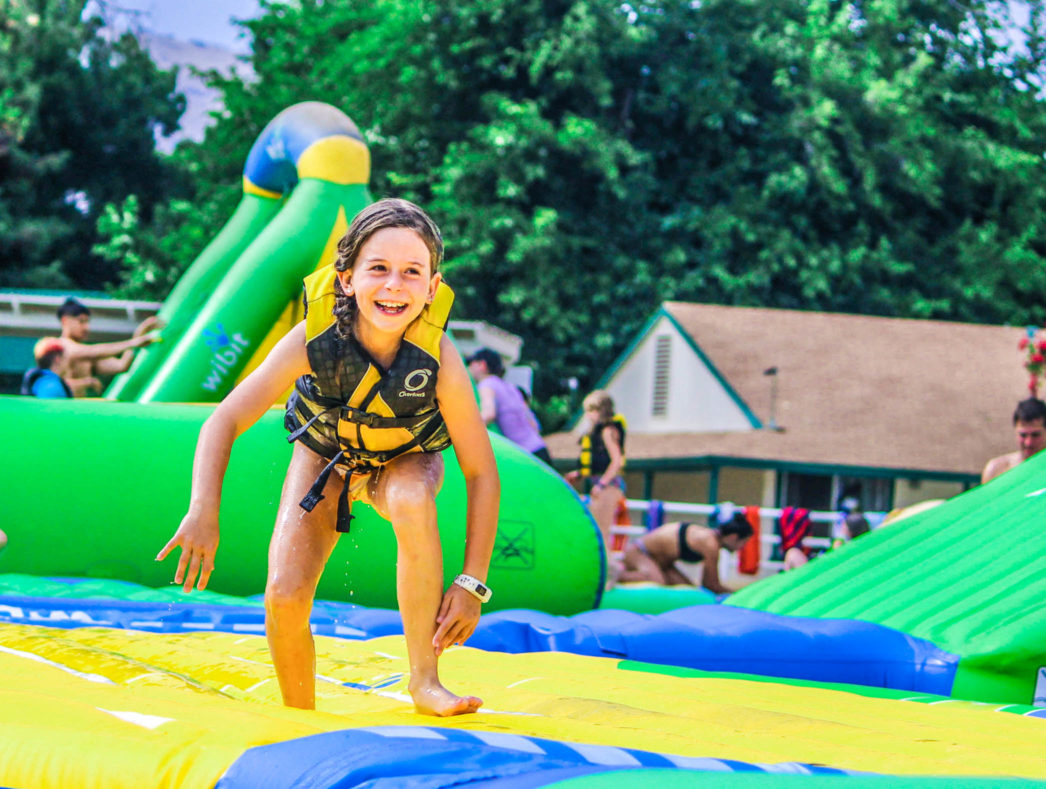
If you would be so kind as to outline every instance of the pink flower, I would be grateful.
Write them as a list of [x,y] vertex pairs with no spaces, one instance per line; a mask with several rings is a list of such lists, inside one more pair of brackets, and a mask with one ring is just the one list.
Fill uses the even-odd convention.
[[1019,350],[1023,350],[1027,348],[1029,344],[1029,338],[1026,336],[1019,339],[1018,346]]

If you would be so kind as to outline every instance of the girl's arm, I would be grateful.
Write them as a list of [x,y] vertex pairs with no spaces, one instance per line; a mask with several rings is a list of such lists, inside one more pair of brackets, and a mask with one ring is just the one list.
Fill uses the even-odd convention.
[[222,401],[202,426],[194,458],[189,509],[175,534],[155,558],[162,561],[176,545],[182,548],[174,582],[184,585],[184,591],[189,592],[198,578],[197,589],[204,590],[214,569],[214,560],[219,538],[218,515],[222,484],[234,440],[256,422],[297,377],[310,371],[305,346],[305,325],[300,323],[281,339],[258,368],[253,372]]
[[[437,399],[465,479],[467,495],[466,547],[462,572],[476,578],[485,583],[496,534],[500,494],[500,485],[494,456],[486,428],[473,395],[470,379],[460,355],[445,335],[440,346],[441,362],[437,385]],[[445,593],[437,620],[438,626],[432,642],[438,656],[452,643],[463,643],[474,631],[480,615],[480,603],[472,594],[452,583]]]
[[603,473],[594,483],[595,487],[604,488],[609,484],[620,474],[624,464],[624,457],[620,442],[620,432],[615,425],[607,425],[602,429],[601,436],[610,459],[608,466]]
[[707,531],[702,533],[699,546],[700,552],[704,557],[702,564],[702,586],[717,594],[731,594],[734,590],[724,585],[721,581],[719,575],[719,559],[721,551],[718,540],[713,531]]

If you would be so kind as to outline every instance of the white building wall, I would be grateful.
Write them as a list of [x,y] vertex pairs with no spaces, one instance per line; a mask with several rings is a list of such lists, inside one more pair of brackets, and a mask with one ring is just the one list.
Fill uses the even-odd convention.
[[[614,400],[617,411],[626,416],[629,432],[660,433],[719,431],[747,431],[753,429],[743,410],[722,386],[720,382],[671,321],[663,316],[654,324],[614,375],[607,387]],[[653,416],[655,353],[657,337],[670,336],[669,394],[666,415]]]

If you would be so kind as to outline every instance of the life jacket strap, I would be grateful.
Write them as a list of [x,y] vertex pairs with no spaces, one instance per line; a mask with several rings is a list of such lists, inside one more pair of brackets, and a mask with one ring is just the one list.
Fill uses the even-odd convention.
[[431,414],[418,414],[406,417],[393,417],[379,415],[350,406],[345,405],[341,407],[341,420],[376,429],[407,428],[412,428],[416,426],[423,420],[428,418]]
[[[308,492],[298,505],[307,512],[312,512],[316,505],[325,498],[323,492],[331,474],[338,463],[344,461],[344,452],[339,452],[328,463],[320,473]],[[336,530],[340,533],[346,533],[350,531],[351,521],[353,517],[348,500],[352,473],[351,468],[345,476],[338,504]]]
[[317,421],[325,414],[329,412],[334,406],[330,406],[316,413],[307,421],[288,435],[287,441],[292,444],[308,431],[313,425]]

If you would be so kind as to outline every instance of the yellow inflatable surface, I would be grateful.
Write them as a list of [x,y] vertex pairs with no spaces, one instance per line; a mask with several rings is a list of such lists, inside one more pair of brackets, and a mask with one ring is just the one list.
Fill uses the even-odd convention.
[[800,762],[881,773],[921,775],[1002,775],[1046,779],[1046,721],[961,705],[936,706],[860,696],[840,691],[734,679],[681,677],[620,669],[616,660],[559,653],[503,654],[458,647],[441,660],[443,680],[453,690],[480,695],[486,702],[480,714],[441,720],[414,714],[406,693],[407,660],[402,636],[359,642],[317,637],[318,712],[306,712],[282,707],[264,637],[221,633],[163,634],[92,628],[61,630],[22,625],[0,626],[0,787],[211,787],[247,748],[327,731],[366,726],[441,726],[757,763]]

